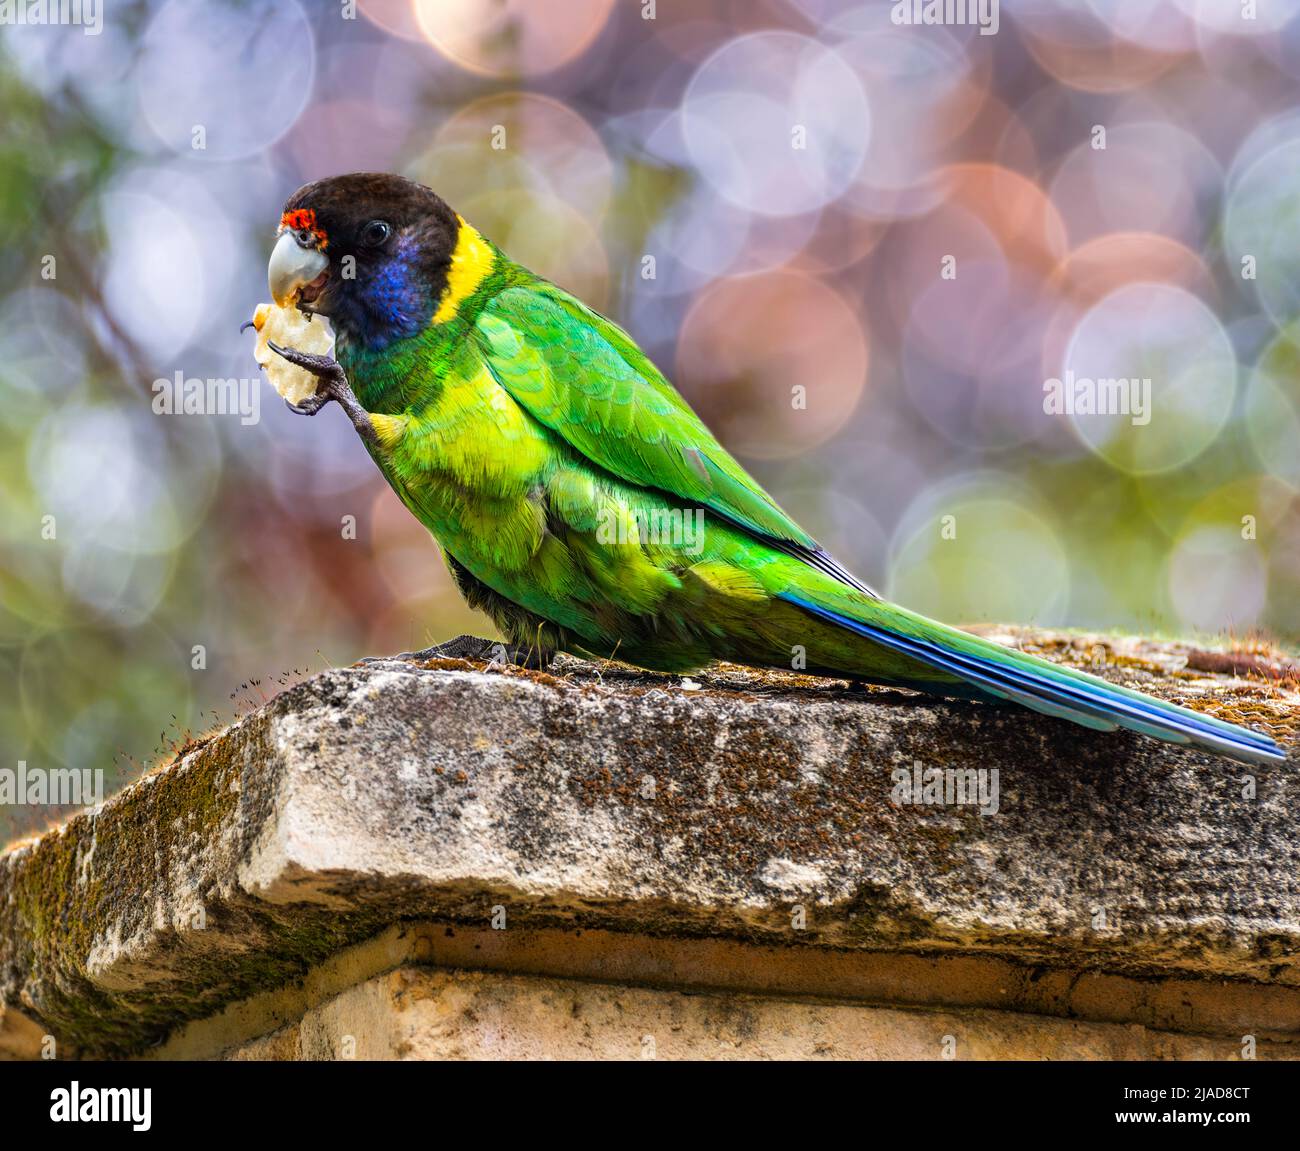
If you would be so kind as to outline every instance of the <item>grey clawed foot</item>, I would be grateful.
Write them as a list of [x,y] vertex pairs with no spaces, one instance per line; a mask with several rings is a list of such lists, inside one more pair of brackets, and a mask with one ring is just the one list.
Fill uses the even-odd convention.
[[[556,653],[541,650],[536,647],[521,647],[470,635],[461,635],[437,645],[419,651],[402,653],[389,659],[410,662],[417,662],[435,659],[464,659],[472,661],[486,661],[489,666],[513,666],[533,670],[546,671],[549,667]],[[383,658],[370,657],[359,661],[363,664],[385,662]]]
[[548,671],[554,658],[555,652],[541,650],[535,647],[519,647],[498,643],[493,645],[493,649],[489,659],[489,666],[495,665],[502,666],[508,664],[529,670],[540,671]]
[[285,402],[290,411],[300,415],[313,416],[319,412],[334,397],[319,392],[296,404],[286,399]]
[[503,642],[467,635],[462,635],[453,639],[409,656],[414,659],[459,658],[487,662],[489,666],[513,666],[534,670],[547,670],[554,656],[554,652],[539,650],[536,646],[528,647],[511,645]]
[[268,341],[269,348],[288,362],[316,376],[318,381],[316,393],[296,405],[286,401],[288,407],[298,415],[314,416],[330,401],[337,402],[344,410],[362,438],[373,443],[377,438],[373,425],[367,413],[355,396],[342,366],[330,356],[307,353],[283,347],[272,341]]
[[346,376],[342,368],[335,359],[329,356],[307,353],[279,345],[273,341],[268,341],[268,347],[289,362],[318,377],[323,385],[349,387]]

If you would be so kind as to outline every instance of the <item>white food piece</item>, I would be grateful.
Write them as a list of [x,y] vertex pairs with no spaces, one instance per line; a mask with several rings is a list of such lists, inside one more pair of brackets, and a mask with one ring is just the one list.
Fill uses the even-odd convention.
[[319,315],[308,317],[295,306],[282,308],[272,303],[258,304],[252,323],[258,334],[254,355],[256,360],[266,372],[268,379],[279,395],[291,403],[297,404],[316,393],[318,379],[313,374],[290,363],[269,348],[270,340],[282,347],[313,354],[331,355],[334,345],[334,335],[327,320]]

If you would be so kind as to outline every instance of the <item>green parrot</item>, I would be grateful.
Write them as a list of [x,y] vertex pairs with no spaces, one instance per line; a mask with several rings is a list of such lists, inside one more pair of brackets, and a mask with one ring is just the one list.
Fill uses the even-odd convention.
[[1125,728],[1255,763],[1286,757],[1273,739],[939,624],[887,601],[841,566],[744,471],[624,330],[562,290],[512,261],[429,189],[394,175],[359,173],[309,183],[287,200],[267,274],[275,302],[328,316],[336,335],[335,359],[272,345],[273,351],[318,376],[317,393],[293,409],[312,416],[331,400],[342,405],[392,489],[435,538],[465,599],[490,616],[517,654],[544,663],[556,650],[617,659],[650,669],[685,673],[716,660],[787,669],[801,647],[808,672],[953,696],[1015,703],[1101,731]]

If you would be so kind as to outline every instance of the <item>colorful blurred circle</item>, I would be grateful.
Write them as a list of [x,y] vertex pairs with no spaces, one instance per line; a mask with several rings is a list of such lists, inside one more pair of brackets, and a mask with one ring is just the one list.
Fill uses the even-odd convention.
[[846,300],[831,287],[803,273],[781,270],[753,276],[719,281],[699,295],[683,322],[677,350],[676,381],[727,449],[746,457],[772,459],[796,456],[821,444],[847,423],[861,396],[867,378],[868,342],[860,321]]
[[814,211],[840,196],[856,177],[866,156],[871,132],[871,114],[861,82],[837,51],[811,38],[791,32],[771,31],[738,37],[722,47],[700,66],[689,84],[681,105],[683,138],[696,168],[721,196],[755,213],[785,217]]
[[952,622],[994,622],[1017,621],[1050,624],[1062,619],[1070,599],[1070,568],[1050,517],[1014,478],[991,472],[953,476],[936,482],[916,496],[894,533],[888,595],[916,612]]
[[1081,440],[1116,469],[1135,474],[1157,473],[1181,466],[1196,458],[1217,438],[1231,412],[1237,388],[1238,367],[1233,346],[1221,322],[1199,298],[1173,285],[1140,283],[1121,288],[1094,304],[1078,323],[1065,355],[1062,374],[1044,382],[1044,410],[1069,418]]
[[252,0],[239,6],[201,5],[169,0],[152,18],[142,37],[135,78],[141,112],[159,138],[173,151],[196,159],[228,160],[261,152],[281,137],[299,117],[311,96],[315,69],[315,40],[312,26],[297,0]]
[[1280,328],[1300,316],[1300,139],[1289,139],[1258,157],[1234,178],[1224,213],[1224,244],[1232,264],[1231,272],[1253,289],[1262,307]]
[[530,0],[413,0],[415,16],[423,35],[444,56],[467,70],[489,76],[505,78],[536,76],[555,71],[586,51],[607,23],[615,0],[564,0],[563,4],[538,5]]

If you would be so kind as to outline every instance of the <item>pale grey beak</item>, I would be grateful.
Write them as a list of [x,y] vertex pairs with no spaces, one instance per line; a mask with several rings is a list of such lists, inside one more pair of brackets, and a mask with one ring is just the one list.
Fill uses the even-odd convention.
[[302,246],[292,231],[285,231],[279,236],[270,258],[268,266],[268,286],[273,300],[281,307],[286,307],[292,302],[301,288],[310,283],[328,269],[329,259],[319,250]]

